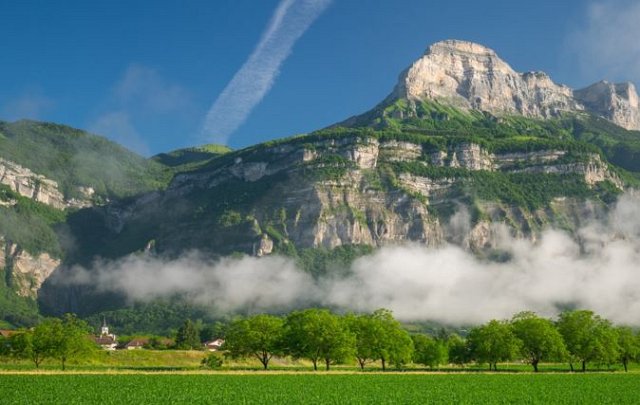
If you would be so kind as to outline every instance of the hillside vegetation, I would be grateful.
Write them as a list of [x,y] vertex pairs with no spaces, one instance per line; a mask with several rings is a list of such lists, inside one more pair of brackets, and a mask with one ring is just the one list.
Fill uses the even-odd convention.
[[204,165],[215,158],[232,151],[228,146],[213,144],[201,145],[203,146],[180,149],[171,152],[163,153],[154,156],[150,159],[172,169],[172,171],[177,173],[194,169]]
[[59,124],[23,120],[12,123],[0,122],[0,157],[7,159],[58,182],[60,190],[67,198],[79,197],[78,186],[92,187],[98,196],[105,198],[120,198],[162,188],[167,184],[170,175],[161,164],[144,158],[109,140],[83,131]]

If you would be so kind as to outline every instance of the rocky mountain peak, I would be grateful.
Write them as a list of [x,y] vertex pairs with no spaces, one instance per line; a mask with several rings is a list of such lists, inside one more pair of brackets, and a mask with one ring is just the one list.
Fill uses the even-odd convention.
[[467,41],[451,39],[449,40],[445,40],[435,43],[430,46],[425,54],[444,54],[453,53],[489,57],[498,57],[495,51],[483,45]]
[[574,92],[576,99],[583,103],[587,109],[627,129],[640,129],[640,107],[639,98],[634,84],[630,82],[618,83],[612,83],[605,81],[600,81],[588,87]]
[[494,114],[515,114],[535,118],[551,118],[563,112],[572,112],[587,111],[605,118],[627,129],[640,130],[640,111],[636,90],[632,83],[613,84],[606,82],[600,82],[577,92],[566,86],[557,84],[544,72],[517,72],[491,49],[482,45],[466,41],[454,40],[445,40],[431,45],[424,54],[400,75],[399,81],[391,95],[391,99],[406,99],[413,102],[421,100],[435,100],[460,108],[484,111]]

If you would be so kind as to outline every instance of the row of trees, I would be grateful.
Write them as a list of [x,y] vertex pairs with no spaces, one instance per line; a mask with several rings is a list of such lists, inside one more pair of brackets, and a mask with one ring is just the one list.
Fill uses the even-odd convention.
[[315,309],[293,312],[284,318],[267,315],[259,315],[234,321],[227,328],[223,349],[232,357],[256,357],[267,370],[269,362],[274,355],[289,355],[295,358],[309,359],[317,371],[319,363],[324,363],[326,370],[330,369],[331,364],[342,363],[354,355],[362,369],[370,362],[379,360],[384,370],[388,363],[400,365],[410,362],[413,351],[413,343],[410,336],[393,317],[390,311],[380,310],[368,315],[354,315],[338,316],[327,310]]
[[4,341],[0,341],[0,355],[8,355],[16,357],[29,359],[38,368],[46,358],[58,359],[64,371],[68,359],[82,357],[87,357],[98,348],[90,336],[91,329],[86,322],[82,321],[72,314],[66,314],[62,319],[56,318],[50,318],[46,319],[33,328],[19,331]]
[[[384,371],[390,365],[400,368],[411,362],[434,368],[444,364],[462,365],[472,363],[489,364],[490,370],[497,370],[497,363],[511,361],[523,361],[530,364],[536,372],[541,362],[568,362],[572,372],[576,363],[585,371],[589,363],[610,364],[621,363],[626,372],[629,362],[640,360],[640,335],[627,327],[617,326],[590,311],[580,310],[563,312],[555,322],[530,312],[521,312],[508,321],[493,320],[470,330],[466,337],[444,333],[435,337],[424,334],[409,334],[388,310],[381,309],[369,314],[349,314],[340,316],[324,309],[308,309],[280,317],[264,314],[235,320],[224,326],[216,325],[217,334],[224,332],[225,342],[223,348],[230,357],[256,357],[266,370],[273,356],[288,356],[310,360],[315,370],[322,364],[328,371],[332,365],[356,360],[361,369],[374,362],[378,362]],[[61,319],[53,318],[45,320],[32,329],[19,331],[4,342],[0,340],[0,354],[30,359],[37,368],[47,357],[59,360],[63,370],[68,359],[86,357],[98,348],[90,336],[91,328],[73,315],[67,314]],[[187,319],[178,331],[174,347],[180,349],[201,349],[197,325]]]
[[266,370],[273,356],[289,356],[311,360],[316,371],[320,362],[329,370],[331,365],[355,359],[363,371],[367,364],[379,361],[384,371],[390,364],[399,368],[410,362],[434,368],[444,364],[465,364],[473,362],[487,364],[491,370],[497,370],[498,362],[523,361],[531,365],[536,373],[541,362],[568,362],[572,371],[577,362],[585,372],[588,363],[595,362],[609,365],[620,362],[626,371],[630,361],[638,360],[640,353],[640,336],[628,327],[616,326],[590,311],[583,310],[563,312],[555,322],[530,312],[519,313],[509,321],[494,320],[470,330],[466,339],[456,335],[434,337],[423,334],[410,335],[388,310],[381,309],[371,314],[338,316],[327,310],[310,309],[293,312],[284,318],[264,314],[232,321],[227,329],[223,348],[231,357],[256,357]]

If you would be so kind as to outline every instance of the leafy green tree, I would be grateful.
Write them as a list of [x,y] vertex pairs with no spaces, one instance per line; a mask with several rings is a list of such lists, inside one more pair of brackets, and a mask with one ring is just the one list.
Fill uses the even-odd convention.
[[331,364],[343,361],[353,353],[355,344],[355,335],[347,329],[346,321],[326,310],[316,309],[306,309],[308,310],[292,312],[286,319],[284,326],[284,341],[286,352],[296,358],[306,358],[312,361],[314,370],[317,370],[317,364],[319,360],[324,360],[326,370],[329,370]]
[[413,359],[414,363],[422,364],[431,368],[432,369],[446,363],[448,359],[448,352],[446,342],[442,342],[424,334],[412,335],[411,337],[413,341],[414,349]]
[[497,363],[500,361],[508,361],[514,359],[517,355],[520,349],[522,343],[514,334],[511,325],[506,322],[493,320],[483,326],[477,327],[471,330],[468,337],[468,344],[473,357],[480,363],[489,363],[489,369],[497,370]]
[[200,332],[200,338],[201,342],[205,342],[213,340],[219,338],[224,338],[225,336],[228,325],[227,323],[218,321],[213,323],[205,325]]
[[37,369],[46,356],[45,353],[38,352],[34,353],[33,346],[33,330],[20,330],[9,338],[10,353],[13,357],[31,360]]
[[266,370],[273,355],[281,352],[283,329],[283,319],[274,316],[263,314],[237,320],[230,324],[226,334],[225,341],[223,349],[228,351],[231,356],[236,357],[241,357],[254,356],[261,362],[265,370]]
[[79,358],[87,356],[92,353],[95,348],[95,344],[91,341],[89,336],[91,329],[87,323],[78,319],[74,314],[65,314],[62,320],[54,319],[51,324],[50,331],[51,335],[50,339],[51,349],[51,355],[59,359],[61,363],[62,370],[65,370],[67,360],[71,358]]
[[408,332],[403,329],[393,329],[389,335],[392,342],[394,342],[393,346],[388,351],[388,359],[390,363],[394,365],[396,369],[401,369],[403,366],[412,361],[414,350],[413,342]]
[[370,315],[354,315],[346,315],[345,320],[347,327],[355,336],[355,347],[354,354],[361,369],[364,370],[366,364],[374,361],[377,359],[374,347],[374,343],[377,338],[377,326],[373,319]]
[[447,340],[448,358],[451,363],[461,366],[469,361],[469,352],[467,344],[465,340],[456,334],[452,334]]
[[401,325],[393,316],[391,311],[384,309],[378,309],[371,316],[375,326],[375,332],[376,336],[372,342],[373,351],[375,358],[380,360],[384,372],[388,363],[395,364],[397,368],[411,361],[413,353],[413,343],[409,334],[403,329]]
[[63,319],[53,318],[46,319],[32,329],[20,332],[11,337],[10,342],[12,352],[15,356],[31,360],[37,369],[46,358],[55,358],[60,360],[62,369],[65,370],[67,361],[71,358],[81,358],[92,353],[96,346],[90,339],[90,327],[83,321],[71,314],[66,314]]
[[538,364],[544,360],[561,360],[565,358],[567,354],[566,347],[563,338],[550,320],[542,318],[531,312],[521,312],[513,317],[511,324],[515,335],[522,343],[521,350],[522,354],[529,364],[533,366],[535,372],[538,372]]
[[176,348],[186,350],[198,349],[201,346],[199,338],[199,334],[197,329],[193,322],[188,318],[184,323],[178,330],[176,337]]
[[355,336],[355,354],[362,371],[366,364],[378,360],[382,362],[383,371],[388,363],[394,363],[398,368],[412,360],[413,344],[409,335],[393,317],[390,311],[382,309],[376,311],[372,314],[356,315],[348,315],[345,320],[349,329]]
[[12,336],[10,340],[12,354],[16,357],[28,359],[33,362],[37,369],[45,359],[49,357],[53,357],[54,353],[53,349],[54,345],[53,334],[56,328],[55,324],[60,321],[52,318],[45,320],[32,329],[21,331]]
[[637,359],[640,354],[640,340],[629,327],[618,327],[616,329],[618,338],[619,356],[621,362],[622,362],[625,372],[628,372],[628,364],[629,362]]
[[618,359],[618,341],[615,330],[609,321],[602,318],[591,311],[585,310],[577,310],[575,311],[566,311],[560,314],[557,327],[564,340],[570,356],[570,367],[573,372],[573,361],[577,361],[581,363],[583,372],[586,371],[586,366],[588,362],[595,361],[610,364]]

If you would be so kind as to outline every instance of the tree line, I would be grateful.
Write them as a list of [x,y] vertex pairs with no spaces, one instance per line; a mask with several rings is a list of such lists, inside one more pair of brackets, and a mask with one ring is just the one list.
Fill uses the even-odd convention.
[[[66,314],[61,318],[47,318],[32,328],[17,330],[8,338],[0,338],[0,356],[7,356],[20,359],[28,359],[38,369],[45,359],[55,359],[59,361],[62,369],[65,370],[67,360],[72,359],[80,360],[90,358],[99,348],[94,339],[92,327],[85,321],[78,318],[73,314]],[[165,349],[188,350],[201,349],[202,345],[198,333],[198,327],[188,318],[177,331],[175,342],[168,344],[166,339],[156,336],[151,338],[145,346],[151,349]]]
[[[631,361],[640,361],[640,334],[628,327],[618,326],[588,310],[565,311],[555,320],[548,319],[531,312],[520,312],[508,320],[493,320],[473,328],[465,336],[443,333],[434,336],[423,334],[410,334],[389,310],[381,309],[372,313],[340,315],[324,309],[308,309],[292,312],[285,316],[262,314],[236,319],[224,325],[216,323],[208,333],[225,339],[222,349],[226,355],[235,358],[253,357],[259,360],[266,371],[273,356],[310,360],[315,370],[323,366],[328,371],[332,365],[356,361],[361,370],[375,362],[385,370],[389,367],[401,368],[410,363],[422,365],[433,369],[448,364],[463,366],[470,363],[488,364],[490,370],[496,370],[501,362],[520,361],[527,362],[537,373],[539,364],[545,362],[567,362],[572,372],[576,367],[585,372],[589,363],[604,365],[621,364],[626,372]],[[29,359],[38,368],[46,358],[57,359],[64,370],[67,359],[86,359],[98,348],[91,336],[91,329],[88,324],[70,313],[61,318],[49,318],[30,329],[18,331],[7,339],[0,339],[0,355]],[[202,349],[202,332],[194,322],[186,320],[177,332],[173,349]]]
[[61,368],[65,370],[67,360],[74,358],[86,358],[99,348],[91,338],[91,328],[86,322],[71,314],[66,314],[61,318],[47,318],[31,329],[20,330],[8,338],[0,339],[0,355],[16,357],[31,360],[37,369],[46,358],[56,359],[60,362]]
[[293,312],[284,317],[262,314],[232,321],[226,329],[223,348],[229,356],[237,358],[254,357],[260,361],[266,371],[273,356],[290,356],[297,359],[309,359],[315,371],[321,363],[328,371],[331,365],[355,360],[363,371],[368,364],[378,361],[384,371],[390,366],[401,368],[411,362],[433,368],[446,364],[464,365],[471,363],[489,364],[489,370],[496,370],[499,362],[522,361],[530,365],[537,373],[540,362],[567,362],[573,372],[577,363],[584,372],[590,363],[609,365],[620,363],[627,372],[629,363],[640,359],[640,334],[625,326],[616,326],[591,311],[583,310],[568,311],[561,313],[556,321],[541,317],[532,312],[520,312],[507,321],[492,320],[470,330],[465,338],[455,334],[436,337],[424,334],[409,334],[388,310],[381,309],[369,314],[356,314],[338,315],[324,309],[309,309]]

